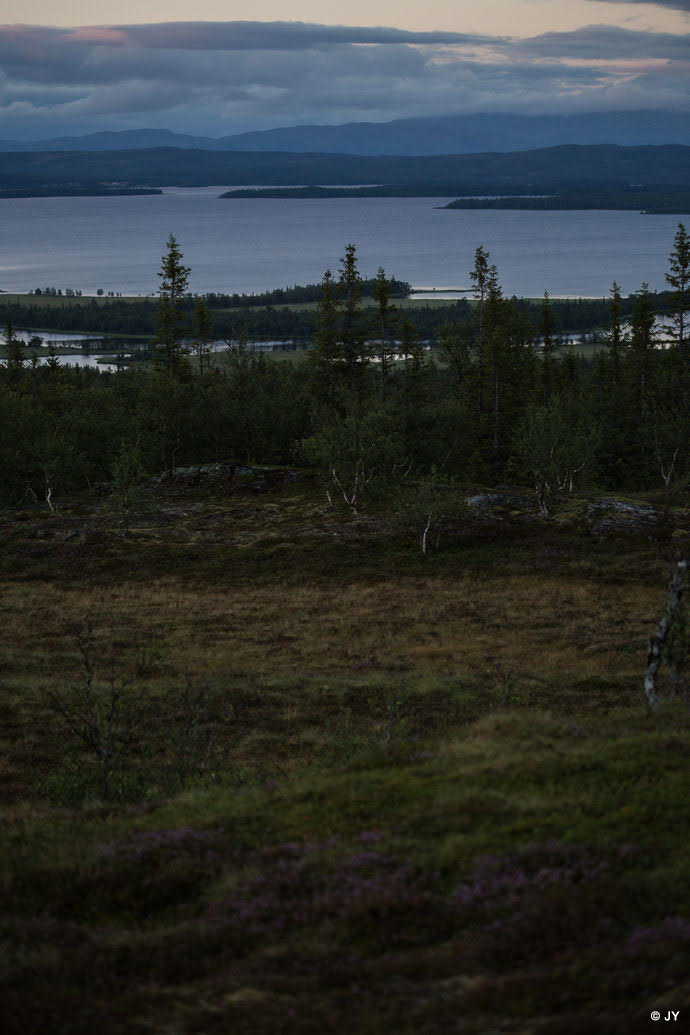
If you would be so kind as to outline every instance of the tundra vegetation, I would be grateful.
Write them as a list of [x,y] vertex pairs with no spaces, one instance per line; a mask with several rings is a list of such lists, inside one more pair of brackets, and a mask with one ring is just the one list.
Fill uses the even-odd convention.
[[[1,698],[3,1029],[8,1032],[377,1032],[493,1031],[626,1034],[648,1023],[650,1011],[687,1001],[690,934],[687,621],[684,562],[690,537],[686,235],[680,226],[671,252],[672,343],[657,349],[650,295],[641,289],[628,326],[614,284],[607,341],[593,362],[550,346],[557,333],[549,298],[538,304],[543,348],[516,305],[504,298],[489,254],[479,248],[474,271],[479,301],[442,333],[439,351],[421,349],[409,312],[395,312],[382,270],[368,315],[353,247],[336,273],[324,276],[313,347],[305,360],[279,363],[237,347],[220,360],[207,352],[213,310],[198,311],[189,352],[177,331],[182,304],[170,288],[183,257],[172,238],[161,270],[161,325],[153,368],[112,374],[30,363],[8,326],[6,364],[0,372],[0,449],[4,650]],[[657,649],[653,694],[644,695],[649,637]]]

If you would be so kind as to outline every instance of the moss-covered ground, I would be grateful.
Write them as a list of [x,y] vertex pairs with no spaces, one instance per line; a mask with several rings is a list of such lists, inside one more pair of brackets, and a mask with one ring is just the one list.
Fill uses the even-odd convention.
[[3,646],[0,705],[2,1030],[10,1035],[321,1033],[616,1035],[649,1030],[652,1009],[690,1011],[690,770],[690,712],[682,696],[652,715],[641,692],[646,643],[664,603],[669,561],[690,530],[686,501],[656,502],[655,521],[594,520],[585,500],[571,501],[546,522],[518,507],[469,511],[444,527],[439,548],[425,556],[380,510],[361,517],[327,509],[316,482],[284,475],[210,482],[189,477],[147,486],[126,521],[109,498],[65,501],[53,516],[35,509],[0,514]]

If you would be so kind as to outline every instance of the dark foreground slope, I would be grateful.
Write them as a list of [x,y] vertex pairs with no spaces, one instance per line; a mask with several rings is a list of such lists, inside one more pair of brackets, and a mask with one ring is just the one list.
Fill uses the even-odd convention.
[[[503,492],[481,506],[461,505],[434,552],[425,556],[383,512],[358,517],[324,509],[322,491],[303,473],[223,468],[146,484],[126,523],[109,501],[67,500],[57,515],[30,509],[1,514],[5,657],[1,721],[3,788],[2,860],[3,1030],[10,1035],[56,1031],[73,1034],[168,1033],[474,1033],[627,1035],[649,1030],[651,1010],[684,1009],[690,993],[686,963],[690,937],[687,705],[680,701],[653,717],[645,711],[640,684],[645,644],[664,597],[668,554],[688,535],[686,502],[643,509],[577,498],[561,506],[553,520],[539,521],[527,494]],[[96,740],[83,739],[81,718],[96,718]],[[111,765],[97,747],[115,746]]]

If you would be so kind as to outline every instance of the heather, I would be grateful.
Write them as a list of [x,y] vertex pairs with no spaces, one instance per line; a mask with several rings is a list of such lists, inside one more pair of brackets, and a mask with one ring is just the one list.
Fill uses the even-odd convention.
[[325,506],[320,480],[294,469],[272,468],[216,479],[213,471],[143,482],[125,527],[117,500],[86,495],[68,498],[55,514],[34,507],[2,516],[5,649],[3,680],[3,998],[8,1032],[208,1032],[436,1031],[629,1032],[639,1029],[654,1008],[681,1008],[688,994],[686,964],[690,923],[687,872],[687,705],[664,676],[665,707],[649,712],[641,686],[645,644],[664,601],[669,557],[689,531],[685,496],[629,499],[643,519],[587,497],[563,500],[550,518],[540,517],[535,498],[518,491],[445,517],[438,544],[426,554],[380,503],[361,513]]

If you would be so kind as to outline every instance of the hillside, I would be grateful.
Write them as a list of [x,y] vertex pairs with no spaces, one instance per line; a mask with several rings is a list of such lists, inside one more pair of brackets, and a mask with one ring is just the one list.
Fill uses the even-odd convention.
[[[644,647],[665,594],[666,552],[684,512],[679,507],[653,537],[614,506],[580,496],[547,523],[514,491],[489,508],[464,509],[428,558],[376,514],[360,517],[324,510],[322,494],[304,473],[226,468],[146,484],[125,532],[110,501],[75,497],[52,516],[34,509],[0,513],[6,658],[2,716],[4,1031],[9,1035],[58,1030],[80,1035],[199,1033],[350,1035],[354,1031],[414,1035],[461,1031],[630,1035],[657,1007],[681,1008],[688,995],[687,764],[690,736],[687,708],[679,704],[656,716],[646,713],[640,684]],[[115,714],[128,733],[111,775],[111,801],[99,789],[104,767],[68,709],[88,707],[88,688],[104,706],[122,686]]]
[[0,187],[7,189],[34,185],[43,190],[47,183],[92,183],[102,181],[149,187],[263,184],[267,185],[392,183],[399,184],[455,184],[459,194],[465,184],[507,189],[523,186],[552,189],[556,186],[625,186],[629,184],[684,185],[690,177],[690,146],[639,147],[575,146],[571,145],[524,152],[423,157],[401,157],[253,152],[213,152],[167,148],[144,150],[97,152],[47,152],[6,154],[3,158]]

